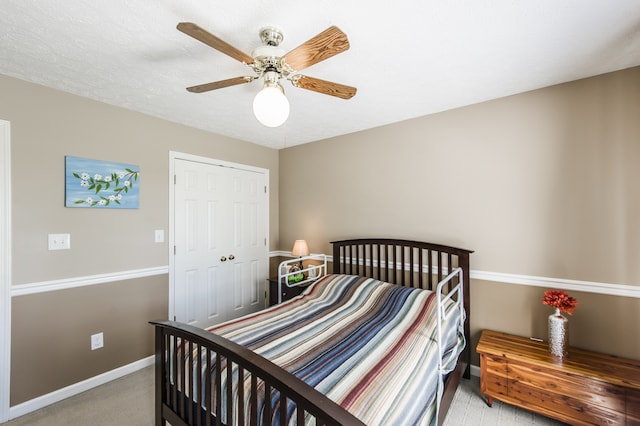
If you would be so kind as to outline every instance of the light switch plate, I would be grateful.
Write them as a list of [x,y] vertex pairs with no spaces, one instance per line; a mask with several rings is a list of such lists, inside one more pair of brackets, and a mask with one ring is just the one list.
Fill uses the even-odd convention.
[[70,249],[70,234],[48,234],[48,250],[65,250]]
[[155,230],[155,243],[163,243],[164,241],[164,230]]

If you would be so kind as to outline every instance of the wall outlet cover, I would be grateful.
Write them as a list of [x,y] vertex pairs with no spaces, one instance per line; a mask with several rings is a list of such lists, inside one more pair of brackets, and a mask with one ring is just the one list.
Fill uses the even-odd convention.
[[91,336],[91,350],[95,350],[103,347],[104,343],[103,332],[102,332],[92,335]]

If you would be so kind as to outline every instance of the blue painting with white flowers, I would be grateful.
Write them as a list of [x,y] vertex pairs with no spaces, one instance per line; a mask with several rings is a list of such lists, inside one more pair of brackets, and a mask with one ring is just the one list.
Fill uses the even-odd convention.
[[67,156],[65,156],[65,207],[96,208],[139,209],[139,166]]

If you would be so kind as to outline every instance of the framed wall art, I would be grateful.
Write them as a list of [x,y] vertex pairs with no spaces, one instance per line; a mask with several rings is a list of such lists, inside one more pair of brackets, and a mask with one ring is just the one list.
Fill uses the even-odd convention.
[[70,156],[65,156],[65,206],[75,208],[101,208],[134,209],[139,208],[139,166]]

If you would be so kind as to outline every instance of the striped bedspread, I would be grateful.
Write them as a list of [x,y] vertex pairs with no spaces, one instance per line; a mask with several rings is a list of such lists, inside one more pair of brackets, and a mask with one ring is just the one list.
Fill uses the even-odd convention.
[[[300,378],[342,406],[368,425],[414,425],[435,423],[436,399],[438,384],[438,361],[435,292],[402,287],[372,279],[348,275],[329,275],[315,282],[299,297],[266,310],[210,328],[210,331],[249,348]],[[444,333],[445,349],[445,365],[449,371],[453,370],[457,359],[465,344],[462,330],[458,330],[459,313],[454,313],[447,321],[451,326],[447,326]],[[453,310],[448,303],[447,310]]]

